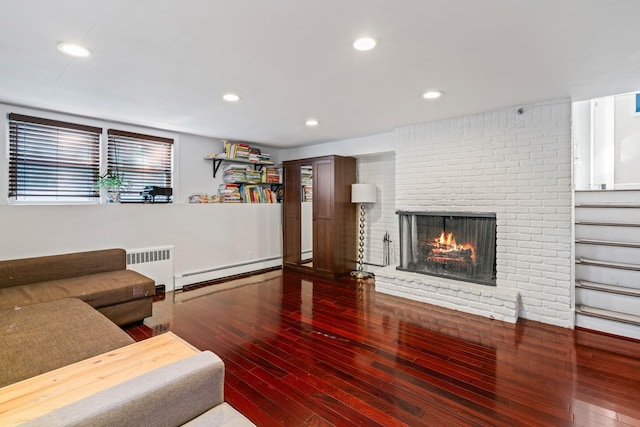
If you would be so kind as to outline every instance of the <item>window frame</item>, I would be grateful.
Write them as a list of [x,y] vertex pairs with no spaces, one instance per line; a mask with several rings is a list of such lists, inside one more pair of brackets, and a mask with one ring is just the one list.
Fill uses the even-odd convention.
[[[99,194],[93,187],[100,171],[103,128],[79,123],[51,119],[16,113],[7,113],[7,200],[9,204],[93,204],[98,200]],[[83,158],[85,162],[78,162],[78,158]],[[43,180],[41,184],[37,184],[38,179]],[[58,183],[52,185],[51,180]]]
[[[162,187],[169,187],[173,189],[175,185],[174,165],[175,161],[175,139],[161,136],[140,133],[111,128],[107,132],[106,149],[107,153],[106,166],[107,173],[121,175],[131,186],[121,193],[121,203],[145,203],[141,192],[146,185],[156,185]],[[136,164],[136,154],[140,154],[143,150],[145,165]],[[173,196],[170,201],[165,201],[173,204]]]

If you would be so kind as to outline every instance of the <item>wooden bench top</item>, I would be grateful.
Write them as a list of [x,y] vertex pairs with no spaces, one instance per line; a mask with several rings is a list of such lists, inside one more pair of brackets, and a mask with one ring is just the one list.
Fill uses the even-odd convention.
[[11,426],[40,416],[46,413],[74,402],[137,376],[199,352],[200,351],[171,332],[162,334],[52,371],[0,388],[0,426]]

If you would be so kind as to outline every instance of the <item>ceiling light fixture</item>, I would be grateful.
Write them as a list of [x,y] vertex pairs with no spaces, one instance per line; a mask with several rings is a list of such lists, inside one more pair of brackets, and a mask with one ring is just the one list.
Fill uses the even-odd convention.
[[353,44],[353,46],[356,50],[361,51],[367,51],[373,49],[376,45],[376,41],[372,38],[368,37],[364,37],[356,40]]
[[76,57],[88,57],[92,55],[92,51],[85,47],[71,43],[61,42],[57,44],[58,50],[68,55]]
[[440,98],[443,94],[443,92],[441,91],[427,91],[422,95],[424,99],[435,99]]
[[238,102],[240,99],[241,98],[237,95],[232,93],[228,93],[223,95],[223,99],[228,102]]
[[310,127],[314,127],[318,125],[319,124],[318,120],[314,119],[308,119],[305,123],[306,126]]

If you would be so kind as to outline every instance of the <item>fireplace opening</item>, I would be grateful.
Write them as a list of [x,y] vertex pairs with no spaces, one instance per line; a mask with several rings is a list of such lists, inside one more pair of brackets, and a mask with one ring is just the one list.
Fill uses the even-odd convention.
[[457,279],[482,284],[496,286],[496,216],[492,213],[410,212],[398,211],[400,228],[400,264],[396,269],[443,277]]

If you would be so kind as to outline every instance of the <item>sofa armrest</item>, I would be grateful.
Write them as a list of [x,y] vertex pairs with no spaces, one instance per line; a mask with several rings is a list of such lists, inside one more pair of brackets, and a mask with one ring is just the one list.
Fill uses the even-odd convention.
[[223,402],[224,398],[224,363],[218,356],[209,351],[205,351],[139,376],[23,424],[25,426],[106,426],[123,425],[134,426],[138,425],[177,426],[184,424]]

